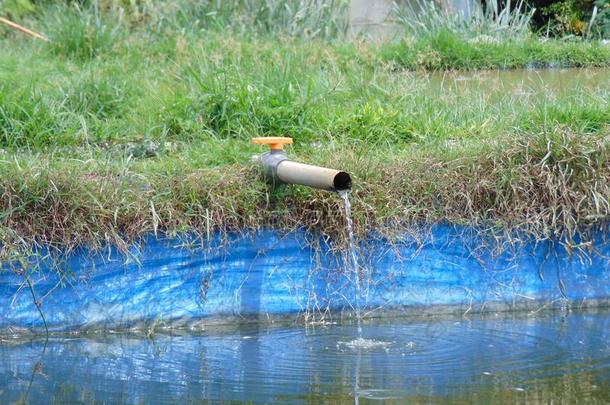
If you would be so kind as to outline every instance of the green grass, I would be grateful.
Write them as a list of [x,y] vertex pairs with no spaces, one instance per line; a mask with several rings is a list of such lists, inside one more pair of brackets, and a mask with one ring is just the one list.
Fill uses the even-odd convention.
[[[361,237],[371,230],[394,236],[416,224],[446,221],[473,224],[489,230],[519,230],[540,238],[561,236],[569,240],[578,232],[596,227],[608,220],[610,95],[606,71],[589,70],[580,82],[558,83],[566,79],[513,76],[506,83],[494,77],[495,72],[446,73],[442,70],[508,68],[540,65],[606,67],[610,64],[610,47],[597,42],[540,41],[536,38],[482,42],[463,38],[445,30],[384,44],[342,37],[341,17],[326,11],[300,19],[263,4],[254,14],[232,9],[210,11],[203,1],[191,19],[178,9],[129,9],[121,15],[112,10],[98,15],[88,9],[49,7],[28,18],[30,25],[50,35],[51,43],[36,42],[9,32],[0,42],[0,257],[35,243],[65,251],[82,244],[101,246],[107,242],[121,246],[150,232],[195,232],[205,237],[211,230],[232,231],[270,226],[285,230],[302,227],[341,239],[344,231],[338,198],[331,194],[299,187],[269,190],[249,158],[262,150],[248,143],[252,136],[292,136],[296,142],[289,154],[298,160],[350,170],[355,180],[353,200],[357,232]],[[236,15],[248,19],[247,33],[235,21]],[[251,11],[254,3],[243,1],[239,5]]]
[[442,70],[455,69],[464,70],[487,69],[543,68],[548,67],[556,68],[577,67],[608,67],[610,63],[610,47],[600,42],[545,40],[530,36],[524,38],[503,40],[484,37],[480,39],[474,38],[467,40],[449,31],[442,30],[416,38],[405,39],[399,43],[385,46],[382,52],[382,57],[386,62],[394,63],[401,68],[412,69]]

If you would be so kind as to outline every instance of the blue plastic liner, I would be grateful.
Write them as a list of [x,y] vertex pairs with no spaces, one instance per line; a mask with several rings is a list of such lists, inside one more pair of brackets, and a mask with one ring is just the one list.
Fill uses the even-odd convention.
[[[235,321],[235,317],[260,317],[301,314],[329,316],[352,308],[356,301],[353,273],[344,266],[343,256],[321,241],[312,245],[311,236],[301,231],[283,235],[274,231],[260,231],[250,236],[229,235],[228,239],[217,236],[206,248],[187,246],[182,240],[149,237],[127,256],[112,250],[94,254],[85,249],[72,253],[58,269],[50,262],[42,261],[30,270],[30,279],[51,330],[130,327],[145,322],[169,326],[192,322]],[[569,301],[576,304],[607,303],[610,296],[610,247],[599,242],[597,253],[585,258],[568,254],[560,244],[547,242],[523,244],[495,256],[471,228],[437,225],[419,239],[393,245],[377,239],[359,247],[359,258],[365,277],[360,303],[378,315],[387,310],[404,311],[446,307],[461,311],[549,305]],[[43,324],[25,279],[5,265],[0,272],[0,330],[10,328],[41,328]]]

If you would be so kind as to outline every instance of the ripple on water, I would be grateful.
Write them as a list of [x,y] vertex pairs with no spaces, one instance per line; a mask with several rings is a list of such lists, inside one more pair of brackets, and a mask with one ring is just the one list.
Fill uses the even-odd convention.
[[495,390],[510,395],[525,390],[528,396],[537,387],[553,390],[542,402],[562,399],[567,386],[575,394],[585,397],[610,394],[610,316],[606,314],[588,315],[573,314],[565,319],[555,316],[499,320],[482,318],[469,321],[442,320],[431,322],[410,322],[395,320],[390,323],[364,324],[361,338],[355,325],[337,325],[315,328],[289,327],[254,327],[189,336],[157,336],[152,340],[121,336],[50,340],[46,348],[39,342],[0,346],[0,403],[9,403],[20,399],[33,375],[32,391],[29,395],[31,402],[44,402],[56,394],[57,382],[73,382],[55,402],[70,403],[85,395],[94,402],[145,402],[164,403],[187,402],[203,398],[213,401],[304,402],[303,398],[314,398],[313,402],[324,402],[328,395],[341,399],[357,397],[375,400],[433,397],[459,395],[461,399],[488,390]]
[[400,399],[408,397],[408,393],[405,391],[389,389],[364,389],[357,392],[358,397],[368,399],[383,401]]

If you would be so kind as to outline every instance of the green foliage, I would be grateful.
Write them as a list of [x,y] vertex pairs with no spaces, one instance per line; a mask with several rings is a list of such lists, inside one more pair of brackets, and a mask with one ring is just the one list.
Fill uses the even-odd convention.
[[292,37],[319,38],[331,39],[343,36],[348,29],[348,14],[349,0],[237,0],[233,1],[201,0],[154,1],[150,0],[86,0],[82,1],[66,2],[78,8],[92,9],[100,16],[114,18],[118,15],[124,16],[126,24],[134,28],[144,26],[160,34],[168,29],[186,32],[196,32],[202,30],[210,30],[228,32],[235,34],[266,35],[278,35]]
[[589,32],[594,36],[602,38],[610,39],[610,0],[595,0],[594,4],[596,8],[594,10],[591,19],[589,28]]
[[59,145],[72,144],[78,142],[78,129],[75,122],[61,110],[60,105],[40,91],[27,86],[11,91],[6,87],[0,85],[0,145],[7,147],[39,147],[50,144]]
[[[113,117],[120,117],[127,113],[126,108],[129,104],[128,100],[134,90],[127,81],[123,78],[124,72],[116,68],[109,68],[102,71],[96,70],[89,72],[85,72],[62,85],[58,99],[62,99],[62,107],[69,111],[77,114],[105,119]],[[104,75],[100,78],[98,75]]]
[[579,36],[601,38],[606,38],[610,37],[610,0],[563,0],[552,3],[542,9],[542,14],[546,19],[546,25],[543,30],[553,35],[567,37],[572,36]]
[[229,2],[221,2],[209,0],[200,2],[187,2],[176,15],[176,23],[181,26],[192,27],[193,16],[198,20],[196,26],[206,29],[212,28],[242,33],[250,33],[280,35],[295,37],[323,38],[328,39],[344,35],[347,29],[347,14],[349,2],[345,0],[240,0]]
[[30,0],[0,0],[0,16],[11,18],[15,20],[18,20],[22,18],[26,15],[34,11],[34,6]]
[[581,36],[585,34],[586,30],[585,13],[585,8],[589,8],[591,1],[583,0],[565,0],[549,5],[543,9],[543,14],[551,18],[549,22],[550,28],[555,35],[565,36],[568,35],[577,35]]
[[435,1],[415,0],[395,7],[396,21],[404,27],[408,34],[420,36],[425,35],[436,35],[440,30],[466,39],[483,36],[507,39],[518,39],[530,35],[530,22],[534,11],[527,7],[527,3],[523,0],[519,0],[515,5],[509,1],[502,6],[498,0],[487,0],[485,8],[479,7],[474,7],[465,14],[448,6],[442,6]]
[[610,65],[610,48],[597,42],[564,42],[549,40],[545,41],[532,37],[524,38],[518,41],[508,41],[482,37],[467,40],[449,31],[440,30],[432,34],[424,35],[412,40],[404,40],[397,44],[390,44],[383,48],[382,53],[383,59],[394,62],[406,68],[413,69],[439,70],[452,69],[470,70],[475,69],[549,67],[592,66],[606,67]]
[[100,54],[110,53],[117,42],[121,40],[122,27],[120,14],[112,16],[101,16],[93,9],[82,9],[76,4],[73,8],[58,7],[46,14],[45,21],[52,51],[57,54],[80,60],[85,60],[94,58]]

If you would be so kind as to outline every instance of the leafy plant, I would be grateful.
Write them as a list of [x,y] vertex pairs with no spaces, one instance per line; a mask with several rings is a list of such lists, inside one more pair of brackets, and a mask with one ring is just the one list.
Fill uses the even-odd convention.
[[569,35],[583,35],[586,31],[586,26],[583,8],[578,0],[565,0],[549,5],[542,10],[543,15],[550,17],[549,28],[554,34],[562,36]]
[[594,3],[594,7],[590,21],[588,31],[590,35],[602,38],[610,39],[610,0],[596,0]]
[[610,37],[610,0],[561,0],[542,8],[542,16],[545,17],[545,25],[543,28],[547,33],[557,36],[576,36],[594,38],[606,38]]

